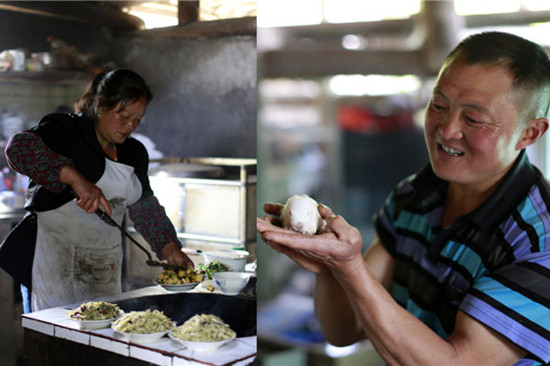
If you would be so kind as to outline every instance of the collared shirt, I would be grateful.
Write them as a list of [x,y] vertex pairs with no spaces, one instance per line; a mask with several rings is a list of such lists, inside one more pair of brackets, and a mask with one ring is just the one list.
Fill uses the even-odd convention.
[[522,152],[515,163],[494,192],[481,206],[469,214],[456,218],[450,227],[443,228],[442,222],[445,199],[448,183],[436,177],[429,165],[420,172],[402,181],[390,195],[381,211],[375,218],[375,226],[380,240],[395,260],[394,280],[391,291],[393,298],[442,337],[447,337],[454,329],[458,309],[499,333],[518,346],[528,351],[528,357],[519,363],[536,361],[550,363],[550,212],[550,187],[538,169],[531,165],[525,152]]

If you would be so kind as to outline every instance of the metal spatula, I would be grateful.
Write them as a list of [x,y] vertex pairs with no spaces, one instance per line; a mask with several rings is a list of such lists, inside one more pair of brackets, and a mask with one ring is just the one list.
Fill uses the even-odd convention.
[[147,255],[148,259],[145,263],[149,266],[159,266],[165,269],[172,269],[177,270],[182,269],[186,270],[187,266],[172,265],[154,260],[153,259],[149,251],[140,244],[120,225],[114,220],[110,216],[100,209],[94,212],[102,221],[111,226],[117,227],[117,228],[139,248]]

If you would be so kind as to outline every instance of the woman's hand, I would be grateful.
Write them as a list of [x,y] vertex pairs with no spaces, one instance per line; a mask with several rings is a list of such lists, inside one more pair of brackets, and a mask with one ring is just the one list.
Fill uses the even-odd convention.
[[76,196],[75,203],[81,208],[88,213],[92,213],[98,210],[97,209],[102,207],[106,214],[110,216],[111,212],[110,206],[108,201],[99,187],[89,181],[73,167],[69,166],[65,166],[61,169],[60,176],[60,180],[64,183],[69,184],[72,188]]
[[[362,239],[358,230],[347,223],[343,217],[334,215],[331,209],[323,205],[319,205],[319,212],[327,224],[326,232],[318,235],[305,235],[277,227],[277,218],[257,219],[257,229],[264,241],[274,249],[288,256],[308,270],[317,274],[321,273],[327,268],[343,274],[354,270],[363,263],[361,252]],[[276,213],[277,207],[269,203],[266,212]]]
[[161,255],[167,260],[168,264],[181,266],[184,265],[188,267],[194,268],[194,265],[192,261],[186,254],[182,252],[180,247],[177,243],[173,242],[168,242],[163,248]]

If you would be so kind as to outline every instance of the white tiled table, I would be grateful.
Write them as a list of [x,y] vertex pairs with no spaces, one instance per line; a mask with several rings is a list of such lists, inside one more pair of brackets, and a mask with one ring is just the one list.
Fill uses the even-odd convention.
[[[240,366],[249,364],[255,360],[257,349],[257,336],[240,337],[212,352],[197,352],[190,350],[166,337],[161,338],[158,342],[151,343],[133,343],[122,339],[110,328],[95,330],[80,330],[77,323],[67,318],[67,307],[59,307],[22,315],[22,327],[49,336],[67,340],[88,346],[157,365],[175,366],[186,365],[207,365],[220,366],[231,365]],[[108,301],[114,301],[129,298],[167,293],[167,291],[156,286],[121,294],[120,296],[104,299]]]

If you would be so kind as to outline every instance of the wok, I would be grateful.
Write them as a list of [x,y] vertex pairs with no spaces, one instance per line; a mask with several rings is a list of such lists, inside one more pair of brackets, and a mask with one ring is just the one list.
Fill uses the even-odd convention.
[[215,294],[191,293],[174,293],[159,295],[147,296],[118,301],[118,306],[126,312],[132,311],[155,310],[163,311],[165,315],[177,323],[178,326],[196,314],[208,314],[217,315],[237,333],[237,337],[251,336],[256,335],[256,299],[248,296],[230,296]]

